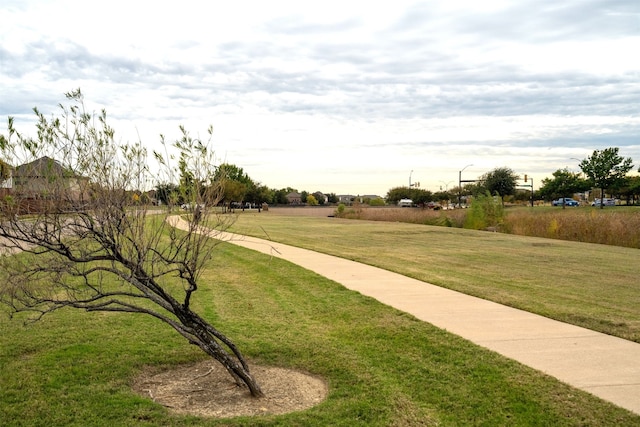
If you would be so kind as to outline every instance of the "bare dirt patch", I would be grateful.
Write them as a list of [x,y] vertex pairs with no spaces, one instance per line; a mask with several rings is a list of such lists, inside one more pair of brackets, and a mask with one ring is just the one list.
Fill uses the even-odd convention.
[[322,379],[299,371],[276,367],[250,366],[266,396],[262,398],[253,398],[247,389],[238,387],[220,364],[210,359],[194,364],[180,366],[168,371],[159,372],[151,368],[147,369],[134,381],[133,388],[139,394],[165,406],[176,413],[208,417],[226,418],[240,416],[272,415],[288,413],[307,409],[320,403],[326,398],[328,387]]

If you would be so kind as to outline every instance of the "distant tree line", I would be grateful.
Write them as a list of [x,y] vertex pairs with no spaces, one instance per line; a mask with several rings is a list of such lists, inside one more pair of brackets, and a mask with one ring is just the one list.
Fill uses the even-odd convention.
[[640,176],[628,174],[634,168],[631,157],[625,158],[619,155],[618,147],[596,150],[577,165],[582,172],[572,172],[567,168],[555,170],[552,178],[542,179],[540,188],[532,194],[526,187],[534,188],[532,184],[517,185],[523,178],[507,167],[498,167],[480,176],[473,182],[445,191],[433,193],[428,190],[406,186],[390,188],[386,196],[386,203],[395,205],[402,199],[411,199],[415,205],[422,206],[430,202],[448,203],[459,198],[465,199],[469,196],[476,198],[487,195],[499,198],[503,205],[505,198],[510,197],[516,200],[543,200],[550,201],[554,199],[571,197],[576,193],[595,190],[596,197],[610,196],[626,200],[627,204],[635,204],[640,198]]
[[[324,205],[338,202],[338,196],[334,193],[325,194],[319,191],[312,193],[305,191],[300,192],[296,189],[291,187],[279,189],[270,188],[252,179],[242,168],[232,164],[224,163],[216,167],[212,183],[219,184],[223,190],[223,194],[220,203],[226,206],[242,205],[249,203],[254,206],[266,203],[270,205],[289,204],[287,195],[291,193],[300,193],[302,203],[313,205]],[[187,202],[191,198],[185,192],[185,188],[191,188],[192,184],[188,172],[181,169],[179,183],[163,183],[156,186],[156,198],[164,204],[175,204],[179,205]]]
[[[640,199],[640,177],[627,175],[633,167],[632,158],[623,158],[618,153],[618,147],[595,151],[578,165],[582,172],[572,172],[567,168],[555,170],[552,178],[542,179],[540,188],[533,194],[517,183],[523,178],[508,167],[498,167],[480,176],[473,182],[444,191],[434,192],[416,187],[400,186],[389,189],[384,199],[364,199],[360,202],[373,205],[388,204],[395,205],[402,199],[411,199],[415,205],[424,206],[430,203],[448,204],[460,198],[475,197],[487,195],[499,197],[503,205],[506,197],[524,201],[535,198],[548,201],[559,198],[571,197],[575,193],[596,189],[600,195],[607,194],[626,200],[629,205]],[[277,189],[268,187],[252,179],[242,168],[232,164],[225,163],[216,167],[214,181],[218,184],[223,183],[224,192],[222,202],[226,205],[249,203],[256,206],[265,203],[272,205],[289,205],[287,195],[291,193],[300,193],[301,203],[313,206],[338,203],[340,198],[334,193],[300,191],[291,187]],[[184,189],[192,187],[192,178],[187,171],[180,168],[181,175],[178,183],[169,183],[159,184],[156,188],[156,198],[164,203],[180,204],[192,197]]]

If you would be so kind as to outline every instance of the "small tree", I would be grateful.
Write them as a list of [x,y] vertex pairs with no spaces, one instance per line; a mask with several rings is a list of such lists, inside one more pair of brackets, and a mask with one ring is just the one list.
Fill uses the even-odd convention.
[[486,229],[494,227],[496,228],[503,224],[504,220],[504,208],[501,202],[497,202],[497,196],[491,196],[488,192],[482,195],[475,196],[467,212],[464,223],[464,228],[475,229]]
[[398,203],[402,199],[408,199],[412,197],[412,192],[410,188],[406,186],[402,187],[395,187],[389,190],[388,191],[386,197],[387,202],[394,205]]
[[318,191],[317,191],[313,193],[314,198],[315,198],[319,205],[324,205],[326,201],[326,197],[325,196],[322,192]]
[[[14,313],[23,312],[32,313],[32,321],[66,307],[86,310],[146,314],[163,322],[223,365],[238,384],[247,386],[254,397],[264,395],[235,343],[191,309],[191,301],[198,289],[201,272],[212,256],[217,239],[211,239],[203,223],[222,229],[227,225],[222,218],[216,223],[209,210],[219,199],[222,188],[204,183],[213,182],[213,155],[206,143],[192,137],[182,128],[182,138],[173,144],[178,153],[183,196],[198,207],[186,216],[186,231],[179,231],[167,222],[178,221],[171,211],[171,196],[168,208],[150,215],[145,198],[135,197],[142,189],[154,187],[151,177],[159,174],[148,169],[145,149],[139,144],[117,143],[113,129],[107,125],[105,111],[95,117],[85,111],[81,91],[66,94],[72,106],[62,108],[61,117],[48,120],[36,110],[38,137],[32,138],[20,135],[9,120],[9,138],[2,138],[0,153],[4,158],[49,159],[45,162],[26,163],[39,166],[37,186],[29,185],[30,193],[15,188],[14,212],[0,220],[0,266],[5,276],[0,285],[0,302],[8,305]],[[169,176],[179,176],[169,165],[175,160],[156,153],[155,157]],[[31,206],[34,196],[39,202],[28,216],[17,215]],[[25,252],[18,255],[6,255],[17,251]]]
[[433,201],[433,195],[431,191],[418,188],[412,188],[410,194],[412,199],[415,204],[420,205],[424,207],[427,203]]
[[543,179],[541,188],[539,190],[541,195],[548,200],[554,199],[559,197],[563,198],[563,208],[565,208],[564,199],[579,191],[587,190],[589,187],[588,183],[577,174],[569,171],[566,167],[563,169],[559,169],[553,172],[553,179],[547,178]]
[[508,167],[500,167],[502,168],[497,168],[489,172],[482,176],[481,181],[483,182],[483,186],[490,194],[499,196],[503,205],[504,205],[504,197],[506,196],[515,194],[517,180],[518,176]]
[[[579,166],[588,178],[593,186],[601,190],[601,198],[604,199],[606,190],[615,185],[620,185],[626,177],[626,175],[633,167],[632,160],[630,157],[624,158],[618,154],[618,147],[612,147],[601,150],[594,150],[592,155],[581,161]],[[600,208],[604,208],[604,202],[600,202]]]

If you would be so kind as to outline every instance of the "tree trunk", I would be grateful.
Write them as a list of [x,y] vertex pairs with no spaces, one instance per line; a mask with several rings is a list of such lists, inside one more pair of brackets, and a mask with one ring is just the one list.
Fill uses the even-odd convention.
[[[176,313],[182,324],[188,327],[193,338],[190,339],[191,343],[196,345],[209,355],[222,364],[235,381],[238,386],[246,386],[253,397],[262,397],[265,396],[257,381],[250,372],[249,367],[243,356],[232,342],[197,314],[188,309],[182,308],[179,313]],[[232,355],[220,344],[221,342],[234,353]]]

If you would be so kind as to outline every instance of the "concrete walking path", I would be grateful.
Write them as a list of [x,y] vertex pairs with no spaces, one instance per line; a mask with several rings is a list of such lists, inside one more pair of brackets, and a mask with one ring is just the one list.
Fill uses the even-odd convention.
[[436,286],[389,271],[345,259],[287,245],[251,237],[224,233],[216,237],[234,244],[287,260],[326,277],[347,287],[407,313],[482,346],[636,413],[640,415],[640,344],[575,326]]

